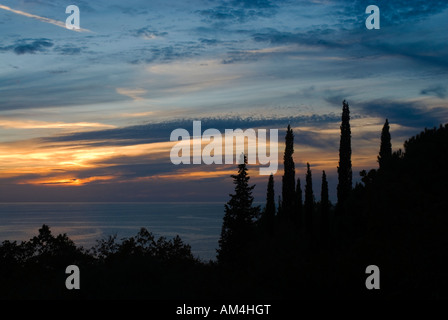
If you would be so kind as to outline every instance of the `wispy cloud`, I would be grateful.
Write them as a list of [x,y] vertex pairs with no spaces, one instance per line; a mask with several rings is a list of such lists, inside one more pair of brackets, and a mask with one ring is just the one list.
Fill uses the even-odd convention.
[[0,47],[0,51],[13,51],[16,55],[30,54],[34,54],[38,52],[44,52],[48,50],[46,49],[54,46],[53,42],[48,39],[43,38],[39,39],[24,39],[18,40],[15,44],[3,47]]
[[19,129],[69,129],[73,130],[80,129],[96,128],[97,129],[115,128],[115,126],[101,123],[83,122],[70,123],[62,122],[48,122],[32,120],[24,120],[4,119],[0,118],[0,127],[6,128]]
[[368,115],[386,118],[395,123],[405,126],[421,128],[426,127],[431,127],[439,125],[446,117],[448,110],[445,108],[433,108],[430,110],[423,104],[419,102],[408,101],[396,101],[384,99],[377,99],[370,101],[356,104],[358,108],[362,110],[363,113]]
[[149,40],[154,39],[158,37],[162,37],[167,35],[169,33],[165,32],[159,32],[154,30],[150,30],[148,27],[144,27],[133,31],[133,35],[137,37],[145,40]]
[[62,177],[48,178],[44,178],[33,180],[27,180],[19,181],[18,184],[44,185],[63,186],[82,186],[89,183],[93,182],[104,181],[109,181],[117,178],[114,176],[92,176],[94,177],[82,178],[72,178]]
[[421,90],[420,94],[423,95],[433,95],[441,99],[442,99],[446,98],[447,94],[447,88],[440,85],[436,85],[438,86],[432,86]]
[[121,95],[123,95],[132,98],[134,101],[143,100],[143,98],[141,96],[148,92],[147,91],[147,90],[139,88],[134,89],[122,88],[116,88],[116,92]]
[[[15,13],[19,15],[35,19],[39,21],[55,25],[56,26],[67,29],[66,28],[66,26],[65,22],[60,21],[36,15],[19,10],[16,10],[4,5],[0,5],[0,9],[1,9]],[[91,32],[90,30],[81,28],[79,29],[72,29],[73,31],[80,32]]]

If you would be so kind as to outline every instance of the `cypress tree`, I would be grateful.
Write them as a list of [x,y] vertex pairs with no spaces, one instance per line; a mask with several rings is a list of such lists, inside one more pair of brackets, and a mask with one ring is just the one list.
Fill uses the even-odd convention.
[[327,244],[327,240],[329,235],[329,214],[330,204],[329,199],[328,184],[325,171],[323,171],[322,176],[321,197],[321,205],[320,210],[321,208],[322,229],[321,227],[322,235],[322,239],[325,245]]
[[281,196],[279,194],[278,199],[278,203],[277,216],[282,216],[283,213],[282,202]]
[[272,174],[271,174],[268,181],[266,200],[266,205],[264,215],[264,222],[266,226],[268,231],[271,233],[273,229],[273,227],[275,216],[275,210],[276,212],[275,203],[274,182],[274,178]]
[[296,206],[295,221],[298,227],[301,227],[302,222],[303,208],[302,192],[300,178],[297,179],[296,190]]
[[385,123],[382,129],[380,149],[378,157],[379,167],[380,169],[384,169],[387,167],[391,160],[392,156],[392,152],[391,137],[389,129],[390,129],[388,119],[386,119]]
[[252,206],[254,200],[252,193],[255,185],[249,187],[249,182],[250,178],[247,172],[247,157],[245,156],[242,164],[238,165],[238,174],[230,176],[234,179],[235,189],[235,193],[230,195],[230,199],[225,206],[225,212],[219,244],[218,254],[217,258],[219,263],[228,263],[237,262],[242,258],[242,254],[245,246],[250,239],[253,224],[259,214],[260,208]]
[[283,199],[282,208],[282,214],[283,218],[292,219],[294,213],[295,203],[295,167],[293,159],[294,147],[294,135],[292,130],[289,124],[288,125],[285,140],[284,165],[284,174],[282,178],[282,201]]
[[306,183],[305,190],[305,200],[304,204],[305,218],[305,227],[308,231],[312,232],[312,222],[314,207],[314,199],[312,183],[312,174],[311,172],[309,163],[307,163]]
[[344,99],[343,103],[342,120],[340,128],[341,132],[340,140],[339,157],[338,176],[337,197],[338,199],[337,210],[340,215],[344,210],[343,208],[351,190],[352,190],[352,174],[351,151],[351,140],[350,117],[350,113],[348,104]]

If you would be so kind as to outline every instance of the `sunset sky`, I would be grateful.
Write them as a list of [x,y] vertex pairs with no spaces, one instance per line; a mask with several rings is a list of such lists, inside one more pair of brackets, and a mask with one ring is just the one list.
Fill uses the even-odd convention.
[[[135,0],[62,1],[58,0],[0,0],[0,201],[226,201],[233,187],[230,175],[235,172],[236,165],[173,165],[170,160],[170,133],[177,128],[184,128],[191,133],[193,120],[202,120],[202,129],[279,128],[279,168],[275,179],[277,196],[280,192],[285,130],[289,122],[294,129],[296,173],[304,183],[306,162],[311,163],[316,200],[320,198],[321,171],[326,169],[333,203],[336,193],[340,119],[343,99],[349,102],[352,119],[352,156],[354,180],[358,180],[360,170],[375,168],[381,129],[385,119],[390,119],[393,149],[401,148],[404,140],[426,128],[448,122],[448,8],[448,1],[391,1],[195,0],[191,1]],[[264,201],[268,176],[259,176],[257,166],[249,166],[257,201]],[[65,29],[65,8],[72,4],[80,8],[81,31]],[[380,30],[369,30],[365,27],[366,7],[372,3],[380,8]]]

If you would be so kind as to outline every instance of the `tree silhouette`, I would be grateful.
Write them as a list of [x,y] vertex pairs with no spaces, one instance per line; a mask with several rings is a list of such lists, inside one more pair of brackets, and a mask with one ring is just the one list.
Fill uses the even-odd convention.
[[280,216],[281,215],[283,211],[282,204],[282,199],[280,195],[278,197],[278,201],[277,216]]
[[282,178],[282,201],[283,199],[282,207],[281,218],[285,218],[291,220],[294,214],[295,202],[295,166],[293,158],[294,148],[294,135],[292,130],[289,124],[288,125],[285,140],[284,165],[284,174]]
[[296,188],[296,211],[294,216],[294,220],[297,226],[300,228],[302,223],[303,209],[302,191],[301,187],[301,183],[300,178],[297,179]]
[[392,156],[392,151],[391,136],[389,130],[390,129],[388,119],[386,119],[385,123],[382,130],[381,137],[381,142],[380,149],[378,157],[379,167],[381,169],[385,169],[390,163]]
[[327,245],[327,243],[329,232],[329,214],[330,204],[329,197],[328,184],[325,171],[323,171],[322,174],[321,198],[320,204],[321,218],[321,231],[323,243],[325,245]]
[[312,222],[314,207],[314,197],[312,183],[312,175],[309,163],[307,163],[306,183],[305,190],[305,201],[304,205],[305,217],[305,229],[311,232],[312,230]]
[[352,174],[351,151],[351,140],[350,117],[350,113],[348,104],[344,99],[343,103],[342,120],[340,128],[341,132],[340,140],[339,157],[338,175],[337,198],[338,198],[337,209],[338,214],[343,213],[345,203],[347,199],[352,188]]
[[264,212],[264,217],[263,222],[266,226],[266,228],[270,234],[273,230],[273,226],[275,218],[275,210],[276,212],[275,203],[274,183],[274,179],[273,174],[271,174],[268,181],[266,200],[266,206]]
[[254,207],[252,206],[254,198],[252,194],[255,185],[249,187],[249,182],[250,178],[247,172],[247,157],[245,155],[244,159],[238,167],[238,174],[230,176],[234,179],[235,189],[235,193],[230,195],[230,199],[225,206],[225,212],[219,244],[218,254],[217,258],[219,263],[233,263],[242,258],[242,254],[245,246],[250,239],[252,228],[254,224],[254,220],[258,217],[260,210],[259,206]]

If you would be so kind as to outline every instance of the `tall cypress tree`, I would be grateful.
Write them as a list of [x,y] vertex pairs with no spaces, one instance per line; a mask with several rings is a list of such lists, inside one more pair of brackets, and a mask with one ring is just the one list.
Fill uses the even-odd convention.
[[337,211],[340,215],[344,210],[343,208],[351,190],[352,190],[352,174],[351,151],[351,140],[350,117],[350,113],[348,104],[344,99],[343,103],[342,120],[340,128],[341,132],[339,154],[338,178],[337,195],[338,200],[337,207]]
[[264,223],[266,226],[267,230],[271,233],[273,229],[273,226],[275,218],[275,210],[276,212],[275,203],[274,182],[274,178],[272,174],[271,174],[268,181],[266,200],[266,205],[264,213]]
[[329,199],[328,184],[325,171],[323,171],[322,174],[321,198],[321,207],[320,207],[322,223],[321,233],[321,237],[323,241],[324,245],[326,245],[329,234],[329,214],[330,204]]
[[296,206],[295,221],[298,227],[301,227],[302,221],[303,211],[303,207],[302,192],[300,178],[297,179],[296,190]]
[[379,167],[381,169],[385,169],[388,165],[390,163],[392,156],[392,148],[390,130],[388,119],[386,119],[385,123],[382,129],[381,138],[381,142],[380,149],[378,157]]
[[280,194],[278,197],[278,201],[277,216],[282,216],[283,212],[282,204],[282,200]]
[[305,200],[304,204],[305,218],[305,229],[311,232],[312,230],[312,222],[314,207],[314,197],[312,183],[312,174],[311,172],[309,163],[307,163],[306,183],[305,190]]
[[238,174],[230,176],[234,179],[235,189],[235,193],[230,195],[230,199],[225,206],[225,212],[219,244],[218,254],[217,258],[219,263],[227,263],[238,262],[242,257],[242,252],[245,246],[250,239],[253,224],[255,219],[259,214],[261,208],[252,206],[254,200],[252,193],[255,185],[249,187],[249,182],[250,178],[247,172],[247,157],[245,156],[242,164],[238,165]]
[[295,165],[293,160],[294,146],[294,135],[292,130],[289,124],[288,125],[285,140],[284,165],[284,174],[282,178],[282,201],[283,199],[282,208],[282,216],[288,219],[292,219],[294,213],[295,203]]

